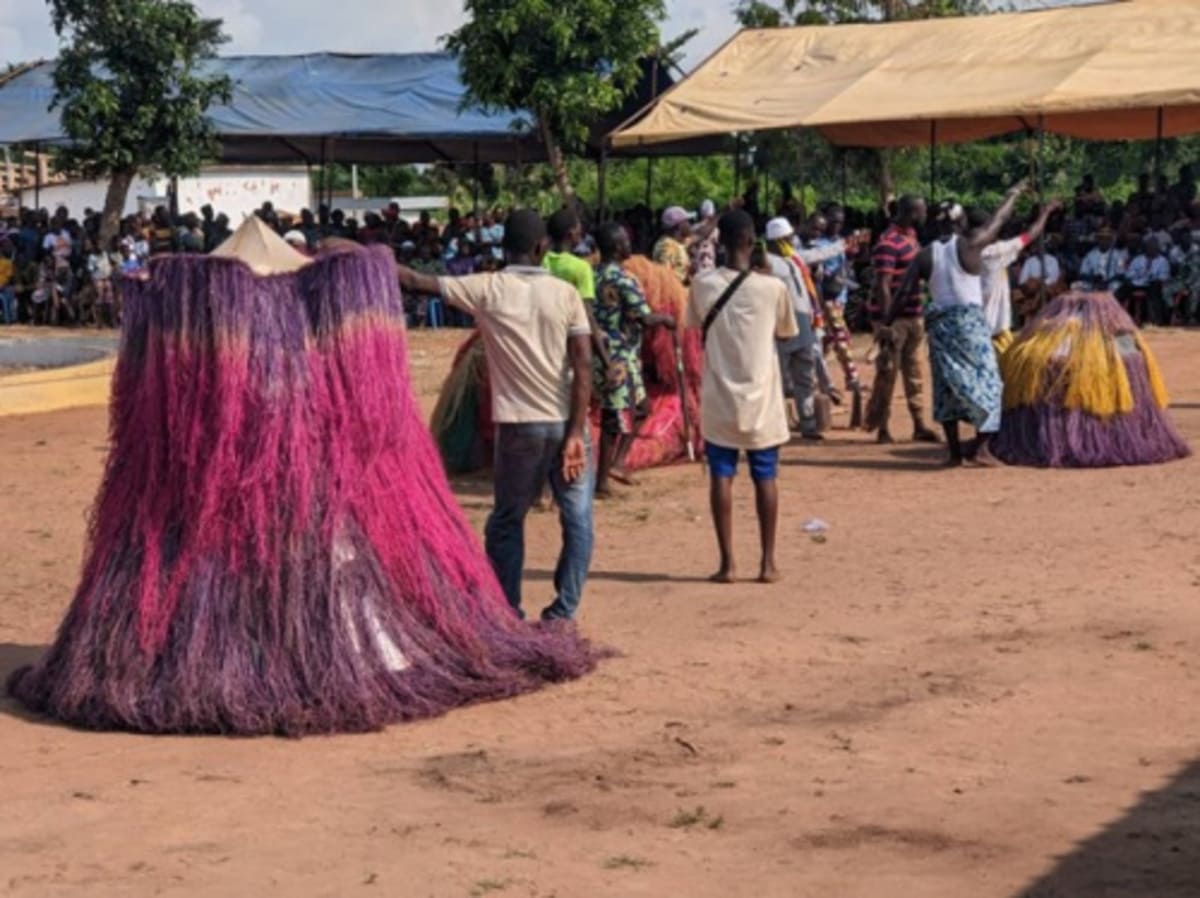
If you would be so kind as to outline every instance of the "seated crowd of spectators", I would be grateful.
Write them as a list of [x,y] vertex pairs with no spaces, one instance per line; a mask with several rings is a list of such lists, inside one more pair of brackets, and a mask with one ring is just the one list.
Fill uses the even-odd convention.
[[[114,287],[116,277],[141,273],[152,256],[167,253],[209,253],[232,234],[229,218],[206,205],[200,212],[172,217],[164,206],[147,216],[130,216],[121,221],[118,236],[100,248],[100,214],[89,208],[79,220],[62,206],[55,211],[22,209],[14,218],[0,218],[0,323],[75,326],[117,326],[121,315],[119,292]],[[499,209],[478,216],[450,210],[446,225],[435,223],[427,211],[411,223],[394,203],[379,213],[367,212],[361,222],[335,209],[304,210],[295,218],[266,203],[256,213],[301,252],[313,253],[323,239],[338,238],[391,247],[399,261],[431,274],[464,274],[497,268],[502,262],[503,214]],[[446,310],[436,298],[405,298],[410,324],[436,326],[469,324],[462,316]]]
[[[1091,176],[1086,176],[1065,208],[1050,219],[1043,247],[1031,246],[1010,273],[1017,309],[1032,309],[1043,295],[1055,295],[1075,285],[1114,292],[1138,324],[1173,325],[1200,325],[1200,207],[1192,167],[1184,165],[1175,184],[1163,176],[1155,186],[1148,175],[1140,178],[1137,191],[1124,202],[1107,202]],[[1023,224],[1014,223],[1012,233],[1018,233]]]
[[[1108,202],[1089,174],[1076,189],[1074,199],[1050,219],[1043,242],[1030,246],[1009,272],[1017,313],[1030,314],[1045,298],[1076,285],[1115,293],[1139,324],[1200,324],[1200,209],[1192,167],[1185,164],[1174,181],[1141,176],[1137,191],[1125,201]],[[107,248],[99,246],[100,214],[90,209],[76,220],[68,210],[21,210],[18,216],[0,220],[0,323],[117,326],[121,312],[114,277],[141,272],[151,256],[167,252],[208,253],[232,234],[229,219],[205,205],[200,212],[173,217],[161,206],[147,217],[129,216]],[[415,222],[404,218],[397,203],[357,219],[323,205],[315,213],[306,209],[294,217],[265,204],[256,213],[301,252],[315,252],[322,239],[338,238],[391,247],[398,261],[428,275],[462,275],[501,268],[504,210],[496,208],[478,214],[451,209],[443,225],[424,211]],[[696,257],[716,253],[716,235],[703,224],[715,222],[716,209],[706,200],[693,215],[669,222],[662,211],[639,205],[614,215],[629,233],[634,251],[649,254],[663,244],[678,246],[678,258],[658,259],[685,271],[713,264],[713,259]],[[832,230],[883,232],[891,216],[821,204],[822,214],[811,215],[786,192],[775,213],[791,220],[797,232],[812,241],[839,235],[813,233],[814,219],[836,225]],[[845,314],[852,328],[870,327],[864,301],[871,283],[869,240],[862,240],[860,255],[848,260],[849,303]],[[410,326],[469,326],[470,321],[434,297],[404,297]],[[765,223],[754,186],[734,202]],[[594,256],[595,245],[585,236],[574,252],[583,257]],[[1029,222],[1016,220],[1009,226],[1014,236]],[[694,227],[707,235],[701,241],[688,232]]]

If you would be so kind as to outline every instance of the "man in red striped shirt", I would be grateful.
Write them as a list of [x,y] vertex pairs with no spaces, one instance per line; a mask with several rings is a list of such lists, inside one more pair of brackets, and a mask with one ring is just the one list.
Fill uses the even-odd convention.
[[[875,279],[870,311],[874,322],[878,322],[891,306],[894,290],[901,289],[906,271],[921,250],[917,230],[926,222],[927,210],[925,200],[906,194],[899,199],[894,220],[875,246],[872,256]],[[937,443],[940,438],[924,424],[920,360],[925,340],[921,286],[920,281],[915,281],[906,296],[896,298],[901,304],[900,315],[890,329],[893,339],[880,341],[880,354],[890,353],[893,366],[898,362],[903,378],[905,393],[914,428],[913,441]],[[887,444],[895,442],[889,431],[890,399],[883,403],[877,442]],[[888,360],[882,358],[876,368],[883,368]]]

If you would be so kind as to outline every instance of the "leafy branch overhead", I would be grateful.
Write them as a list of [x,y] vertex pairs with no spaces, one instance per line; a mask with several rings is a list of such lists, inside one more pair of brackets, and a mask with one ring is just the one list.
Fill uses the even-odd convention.
[[215,103],[228,102],[233,86],[227,77],[207,74],[204,65],[225,41],[220,20],[202,18],[187,0],[49,0],[53,25],[62,42],[56,69],[54,106],[60,110],[63,129],[73,142],[60,155],[59,166],[92,177],[154,169],[173,176],[192,173],[213,153],[215,135],[205,113]]
[[467,23],[445,39],[445,47],[459,57],[462,78],[467,90],[466,100],[491,111],[530,112],[536,117],[566,199],[572,195],[561,153],[582,151],[593,123],[619,108],[636,85],[641,72],[638,61],[659,48],[659,22],[666,11],[662,0],[466,0]]
[[861,22],[893,21],[979,14],[988,11],[983,0],[780,0],[774,3],[763,0],[740,0],[734,11],[740,23],[747,27],[764,28]]
[[567,150],[580,150],[587,139],[589,124],[620,106],[640,76],[639,60],[656,49],[659,42],[658,22],[665,12],[662,0],[466,0],[469,21],[445,40],[447,49],[458,55],[470,100],[492,110],[534,111],[547,122]]

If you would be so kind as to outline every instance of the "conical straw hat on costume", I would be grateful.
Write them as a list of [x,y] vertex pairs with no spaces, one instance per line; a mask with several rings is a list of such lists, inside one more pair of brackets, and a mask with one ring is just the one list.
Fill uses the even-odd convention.
[[35,666],[14,673],[8,691],[34,711],[80,726],[158,733],[298,734],[364,730],[437,714],[470,702],[507,697],[585,673],[598,657],[570,626],[525,624],[510,609],[478,540],[456,503],[410,384],[403,311],[394,260],[385,247],[329,252],[307,260],[252,218],[213,256],[166,256],[152,260],[146,280],[123,279],[124,333],[112,387],[111,452],[94,508],[82,579],[53,646]]
[[256,215],[250,215],[234,234],[212,251],[211,257],[218,258],[236,259],[246,264],[256,275],[263,276],[296,272],[310,264],[312,260],[297,251]]

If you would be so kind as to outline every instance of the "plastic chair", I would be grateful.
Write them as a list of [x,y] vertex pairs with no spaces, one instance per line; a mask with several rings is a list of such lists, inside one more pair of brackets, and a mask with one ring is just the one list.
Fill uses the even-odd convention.
[[439,297],[430,297],[427,302],[426,317],[426,327],[434,329],[438,329],[444,326],[445,314],[443,300]]

